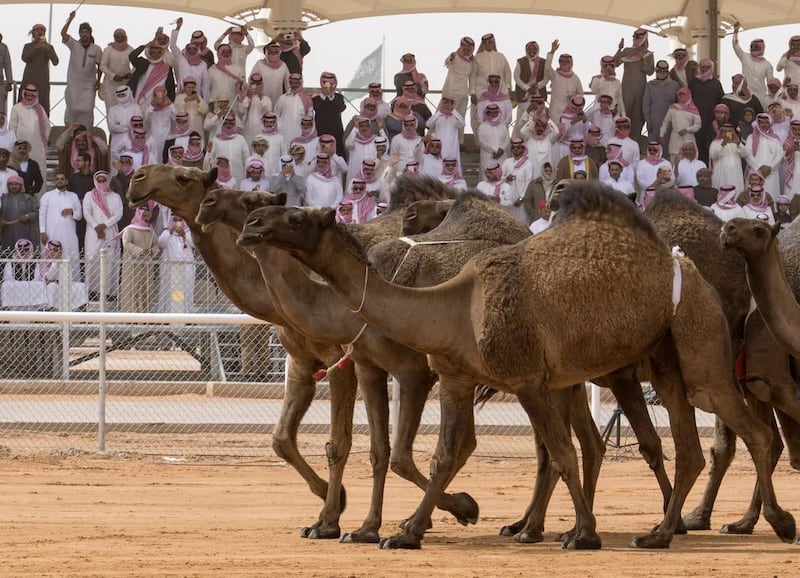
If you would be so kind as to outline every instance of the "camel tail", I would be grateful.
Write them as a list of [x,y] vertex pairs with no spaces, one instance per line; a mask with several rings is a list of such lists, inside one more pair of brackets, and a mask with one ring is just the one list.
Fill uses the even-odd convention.
[[480,385],[475,388],[475,394],[474,405],[482,409],[488,401],[492,399],[498,392],[498,390],[482,385]]

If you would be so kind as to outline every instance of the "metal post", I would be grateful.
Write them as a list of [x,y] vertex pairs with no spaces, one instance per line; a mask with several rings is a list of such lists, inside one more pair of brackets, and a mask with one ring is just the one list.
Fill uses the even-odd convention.
[[[72,278],[71,274],[72,264],[69,259],[63,259],[58,263],[59,271],[59,310],[65,310],[64,303],[68,303],[68,310],[71,309],[71,300]],[[69,380],[69,360],[70,338],[70,325],[67,321],[62,324],[62,330],[61,379],[65,380]]]
[[[98,453],[105,452],[106,420],[106,323],[102,320],[99,325],[99,380],[98,403]],[[100,249],[100,295],[99,308],[101,313],[105,312],[106,296],[106,291],[108,284],[108,248],[105,246]]]

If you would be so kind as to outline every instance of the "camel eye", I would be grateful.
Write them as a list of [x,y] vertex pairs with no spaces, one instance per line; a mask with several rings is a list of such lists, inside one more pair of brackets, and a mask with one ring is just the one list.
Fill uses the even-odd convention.
[[210,207],[216,204],[216,199],[214,198],[205,198],[201,203],[202,208],[203,207]]
[[256,217],[252,217],[254,218],[249,218],[245,223],[245,227],[254,227],[258,226],[259,222],[258,218]]
[[177,182],[182,186],[186,186],[191,180],[189,177],[183,174],[177,174],[175,177]]

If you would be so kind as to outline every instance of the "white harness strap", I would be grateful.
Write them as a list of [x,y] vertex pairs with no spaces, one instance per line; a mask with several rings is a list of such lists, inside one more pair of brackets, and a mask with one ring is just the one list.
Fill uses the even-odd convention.
[[409,237],[404,236],[398,238],[409,246],[397,268],[389,282],[393,282],[398,274],[408,256],[413,248],[419,245],[431,245],[450,244],[454,244],[466,242],[466,240],[451,240],[429,241],[416,241]]
[[682,285],[682,273],[678,257],[682,257],[685,255],[677,245],[672,248],[673,264],[673,278],[672,291],[673,313],[673,317],[676,313],[679,304],[681,299]]

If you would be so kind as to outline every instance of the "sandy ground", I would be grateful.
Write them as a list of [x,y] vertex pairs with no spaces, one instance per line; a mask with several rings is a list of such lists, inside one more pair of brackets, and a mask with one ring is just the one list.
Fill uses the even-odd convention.
[[[105,455],[76,450],[68,452],[8,452],[0,458],[0,547],[3,576],[455,576],[797,576],[800,572],[800,546],[780,543],[762,519],[751,536],[729,536],[710,531],[675,537],[670,550],[644,551],[628,548],[629,539],[659,522],[660,497],[654,480],[641,460],[632,458],[605,459],[595,511],[604,549],[590,552],[563,551],[551,537],[572,525],[572,508],[562,484],[557,490],[547,518],[547,542],[523,546],[498,535],[499,527],[518,518],[528,501],[535,468],[531,460],[472,458],[450,488],[470,492],[481,505],[479,524],[464,528],[439,510],[420,551],[381,551],[375,546],[300,539],[298,529],[315,521],[321,505],[291,468],[276,458],[173,457],[146,453]],[[738,519],[749,499],[755,475],[742,447],[724,485],[713,520],[714,528]],[[368,508],[370,481],[367,456],[361,452],[351,457],[347,473],[348,507],[341,520],[344,531],[358,528]],[[390,473],[384,515],[383,534],[393,534],[398,521],[412,513],[422,493]],[[774,479],[781,504],[800,518],[800,473],[790,470],[783,458]],[[687,503],[693,508],[706,479],[703,475]],[[313,465],[324,472],[324,459],[313,458]],[[416,458],[426,471],[424,454]]]

